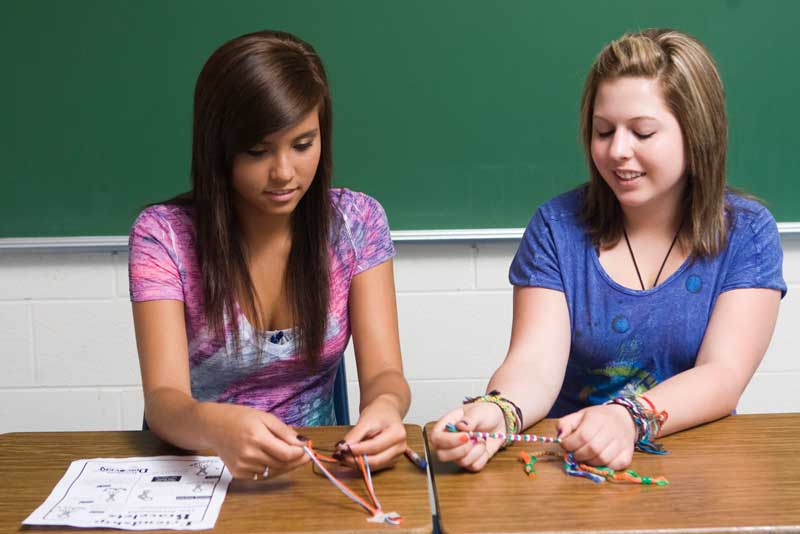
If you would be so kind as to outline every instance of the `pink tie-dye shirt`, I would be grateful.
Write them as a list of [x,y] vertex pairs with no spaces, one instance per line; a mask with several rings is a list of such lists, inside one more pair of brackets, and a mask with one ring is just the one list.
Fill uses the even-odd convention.
[[329,245],[330,271],[330,294],[327,331],[318,370],[312,373],[305,362],[306,358],[297,352],[292,329],[258,334],[240,311],[236,310],[241,339],[240,352],[233,353],[232,337],[227,328],[224,336],[215,336],[209,328],[204,315],[201,271],[196,252],[194,225],[191,208],[161,204],[146,208],[135,221],[130,234],[129,278],[131,301],[178,300],[184,303],[192,392],[194,399],[251,406],[273,414],[291,426],[335,425],[332,392],[336,371],[350,336],[348,300],[351,281],[354,276],[393,257],[395,252],[384,211],[379,203],[367,195],[344,189],[331,189],[334,218]]

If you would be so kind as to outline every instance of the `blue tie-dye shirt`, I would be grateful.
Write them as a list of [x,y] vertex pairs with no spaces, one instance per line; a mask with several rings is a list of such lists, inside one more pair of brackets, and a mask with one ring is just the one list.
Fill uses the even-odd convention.
[[618,395],[640,394],[667,379],[694,366],[715,303],[721,292],[741,288],[771,288],[785,294],[786,286],[782,276],[782,250],[775,220],[763,205],[731,193],[725,195],[733,217],[727,245],[717,257],[696,260],[688,259],[671,275],[654,288],[643,291],[627,288],[613,281],[602,267],[581,218],[585,188],[579,188],[554,198],[541,206],[528,225],[510,269],[509,277],[512,285],[542,287],[564,292],[568,304],[571,330],[571,345],[564,383],[548,417],[559,417],[590,405],[600,404]]

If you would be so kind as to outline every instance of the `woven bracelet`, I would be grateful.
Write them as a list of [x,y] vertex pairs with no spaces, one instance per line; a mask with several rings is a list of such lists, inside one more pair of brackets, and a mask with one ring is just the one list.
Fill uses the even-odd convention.
[[655,454],[665,454],[667,453],[662,446],[654,441],[658,436],[664,423],[668,419],[668,414],[665,410],[658,413],[650,399],[644,398],[647,406],[641,402],[639,397],[617,397],[605,403],[618,405],[623,407],[627,410],[633,421],[636,429],[636,437],[635,448],[640,451]]
[[[501,396],[499,391],[493,390],[485,395],[474,397],[466,397],[462,404],[468,404],[478,402],[487,402],[497,405],[503,413],[505,422],[507,436],[518,433],[521,429],[522,423],[521,410],[512,402]],[[514,442],[510,439],[507,439],[500,448],[504,448]]]

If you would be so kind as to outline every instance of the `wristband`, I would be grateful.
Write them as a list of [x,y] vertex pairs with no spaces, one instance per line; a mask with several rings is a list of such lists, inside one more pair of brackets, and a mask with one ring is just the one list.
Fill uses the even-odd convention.
[[[516,434],[521,430],[522,422],[522,416],[521,411],[518,406],[511,401],[501,396],[499,391],[493,390],[484,395],[475,397],[466,397],[462,404],[468,404],[478,402],[487,402],[497,405],[503,413],[505,422],[506,432],[506,436]],[[505,448],[514,441],[507,438],[501,446],[501,448]]]
[[640,451],[655,454],[667,454],[663,446],[654,441],[659,435],[662,427],[668,418],[668,413],[664,411],[658,412],[651,400],[644,396],[634,397],[617,397],[605,403],[622,406],[627,410],[633,421],[636,431],[635,449]]

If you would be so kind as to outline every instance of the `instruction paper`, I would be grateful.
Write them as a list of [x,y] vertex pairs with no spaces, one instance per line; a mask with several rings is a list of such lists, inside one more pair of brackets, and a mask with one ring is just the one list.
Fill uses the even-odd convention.
[[199,530],[213,528],[232,478],[220,458],[211,456],[158,456],[153,457],[84,459],[73,461],[65,474],[42,505],[23,521],[23,525],[52,525],[136,530],[167,529]]

